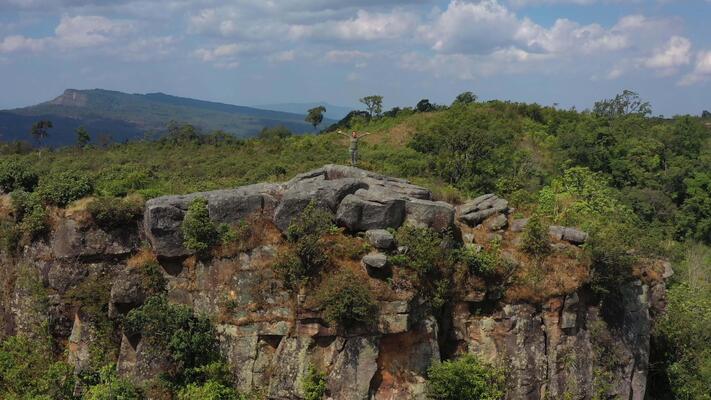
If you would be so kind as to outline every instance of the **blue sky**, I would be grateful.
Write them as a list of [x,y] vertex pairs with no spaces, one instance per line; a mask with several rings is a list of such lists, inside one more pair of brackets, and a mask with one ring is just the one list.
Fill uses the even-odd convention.
[[610,97],[624,89],[632,89],[651,102],[656,114],[698,113],[711,107],[711,0],[462,0],[440,1],[416,0],[259,0],[0,0],[0,108],[21,107],[56,97],[66,88],[104,88],[135,93],[160,92],[243,105],[320,101],[350,106],[369,93],[384,95],[386,107],[412,105],[422,98],[448,104],[457,93],[470,89],[484,99],[504,99],[587,109],[597,99]]

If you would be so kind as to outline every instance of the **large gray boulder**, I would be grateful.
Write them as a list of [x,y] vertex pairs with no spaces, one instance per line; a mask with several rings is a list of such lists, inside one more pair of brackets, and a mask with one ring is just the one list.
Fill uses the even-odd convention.
[[437,231],[443,231],[454,225],[455,208],[446,202],[438,201],[433,201],[417,199],[412,199],[407,202],[406,207],[406,213],[405,224],[420,227],[427,227]]
[[374,229],[366,232],[366,237],[370,243],[376,248],[382,250],[386,250],[390,249],[394,246],[395,242],[393,235],[388,231],[384,229]]
[[346,196],[340,204],[337,210],[336,217],[336,222],[341,226],[343,226],[352,232],[358,232],[376,229],[397,228],[402,225],[405,215],[405,209],[406,203],[404,199],[385,196],[374,195],[369,191],[360,190],[355,194]]
[[355,193],[359,189],[367,187],[363,182],[352,178],[345,178],[334,180],[303,180],[289,185],[274,213],[274,221],[276,226],[283,231],[286,231],[293,218],[298,215],[308,206],[310,202],[314,201],[316,205],[335,213],[339,204],[347,195]]
[[163,257],[178,257],[192,254],[183,245],[183,236],[180,228],[186,212],[191,202],[197,198],[205,198],[208,202],[208,208],[211,220],[217,223],[224,223],[231,224],[236,223],[255,213],[264,213],[274,209],[276,202],[275,198],[281,187],[274,184],[257,184],[234,189],[195,193],[187,195],[169,196],[160,197],[149,200],[146,204],[144,215],[144,227],[146,236],[150,242],[156,254]]
[[459,212],[459,220],[470,226],[476,226],[492,215],[508,212],[508,201],[493,194],[485,194],[474,199],[460,206],[458,210]]

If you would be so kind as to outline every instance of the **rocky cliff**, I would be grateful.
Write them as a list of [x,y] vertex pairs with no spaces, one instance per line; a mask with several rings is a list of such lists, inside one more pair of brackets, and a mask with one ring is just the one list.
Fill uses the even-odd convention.
[[[644,399],[646,382],[650,331],[654,316],[664,307],[664,279],[670,272],[663,263],[653,262],[638,267],[633,278],[623,284],[615,311],[605,310],[585,286],[590,272],[583,247],[588,235],[574,228],[551,227],[552,253],[543,263],[517,251],[526,220],[497,195],[486,195],[456,206],[432,199],[430,191],[403,180],[382,176],[355,168],[329,165],[279,184],[260,184],[234,189],[152,199],[146,203],[143,220],[134,225],[102,230],[80,209],[59,210],[48,238],[25,247],[19,255],[2,254],[0,313],[4,335],[33,335],[38,326],[49,326],[58,351],[80,372],[101,349],[96,342],[102,327],[96,324],[90,304],[76,300],[76,292],[92,288],[96,301],[107,299],[109,319],[117,320],[144,302],[151,292],[135,265],[148,258],[159,262],[170,302],[184,304],[210,317],[217,327],[221,349],[241,390],[259,390],[271,399],[298,399],[304,394],[300,382],[310,365],[326,373],[328,396],[333,399],[424,399],[427,368],[436,362],[470,352],[505,369],[508,399],[588,399],[597,398]],[[366,277],[378,303],[377,322],[371,326],[344,330],[326,321],[321,310],[314,306],[308,286],[297,293],[289,292],[273,267],[284,245],[284,234],[292,221],[312,202],[332,214],[334,223],[342,229],[331,238],[337,267],[357,270]],[[406,281],[399,265],[392,261],[409,250],[395,241],[391,230],[410,225],[445,233],[455,242],[448,245],[483,251],[495,244],[507,268],[493,277],[458,275],[446,304],[439,308]],[[200,258],[183,245],[182,224],[190,202],[199,197],[207,199],[210,219],[216,223],[248,225],[249,235],[239,246],[224,248]],[[113,331],[120,342],[117,361],[119,373],[140,383],[169,367],[141,338]]]

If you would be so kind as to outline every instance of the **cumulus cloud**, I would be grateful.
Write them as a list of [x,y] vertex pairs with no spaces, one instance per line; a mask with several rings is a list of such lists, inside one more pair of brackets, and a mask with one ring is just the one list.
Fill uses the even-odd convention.
[[296,56],[296,51],[292,50],[286,50],[274,53],[273,53],[268,56],[268,60],[273,63],[278,63],[289,62],[295,60]]
[[25,51],[34,52],[42,50],[45,46],[45,41],[42,39],[29,38],[21,35],[15,35],[6,37],[0,41],[0,53],[9,53]]
[[386,13],[376,13],[363,10],[358,10],[355,17],[343,20],[333,20],[310,25],[293,25],[289,27],[289,37],[298,40],[307,38],[336,39],[349,41],[362,40],[367,41],[398,38],[411,31],[417,25],[418,17],[413,13],[397,9]]
[[208,62],[218,61],[223,62],[227,60],[233,60],[240,53],[250,49],[251,45],[240,43],[232,43],[228,44],[224,44],[216,46],[212,48],[203,48],[197,49],[193,54],[203,61]]
[[679,81],[679,84],[683,86],[687,86],[710,80],[711,78],[711,50],[707,51],[702,51],[697,54],[696,61],[693,70]]
[[370,58],[372,54],[357,50],[331,50],[326,53],[325,58],[328,61],[333,62],[350,63],[354,61],[359,60]]
[[689,64],[691,60],[691,51],[692,45],[689,39],[679,36],[672,36],[664,46],[656,48],[651,56],[644,60],[644,66],[648,68],[670,71],[674,71],[678,67]]

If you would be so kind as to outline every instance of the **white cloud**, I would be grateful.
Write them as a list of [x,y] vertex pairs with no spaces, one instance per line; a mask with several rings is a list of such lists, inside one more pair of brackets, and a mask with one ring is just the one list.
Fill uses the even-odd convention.
[[228,59],[232,59],[240,53],[250,49],[250,45],[242,43],[231,43],[221,45],[211,48],[203,48],[197,49],[193,54],[205,62],[219,61],[223,62]]
[[57,44],[61,47],[69,48],[74,47],[91,47],[104,44],[119,36],[132,32],[134,28],[132,23],[127,21],[116,21],[100,16],[80,16],[70,17],[64,16],[55,30],[55,39]]
[[308,25],[293,25],[289,27],[289,37],[296,40],[308,38],[333,39],[352,41],[360,40],[368,41],[399,38],[405,34],[412,31],[418,22],[418,17],[413,13],[397,9],[384,13],[375,13],[360,9],[355,17],[343,20],[334,20]]
[[679,82],[679,85],[686,86],[710,80],[711,78],[711,50],[709,51],[702,51],[697,54],[696,61],[694,68],[691,72],[683,77]]
[[289,62],[295,60],[296,56],[296,51],[292,50],[285,50],[287,51],[282,51],[274,53],[268,56],[268,60],[273,63],[278,63]]
[[44,39],[29,38],[21,35],[14,35],[3,38],[0,42],[0,53],[9,53],[25,51],[34,52],[40,51],[45,48],[46,40]]
[[325,58],[327,61],[332,62],[350,63],[357,60],[366,59],[371,57],[371,54],[357,50],[331,50],[326,53]]
[[691,60],[691,50],[692,46],[690,40],[684,37],[678,36],[672,36],[664,46],[656,48],[651,56],[644,60],[644,66],[648,68],[672,72],[678,67],[689,64]]

